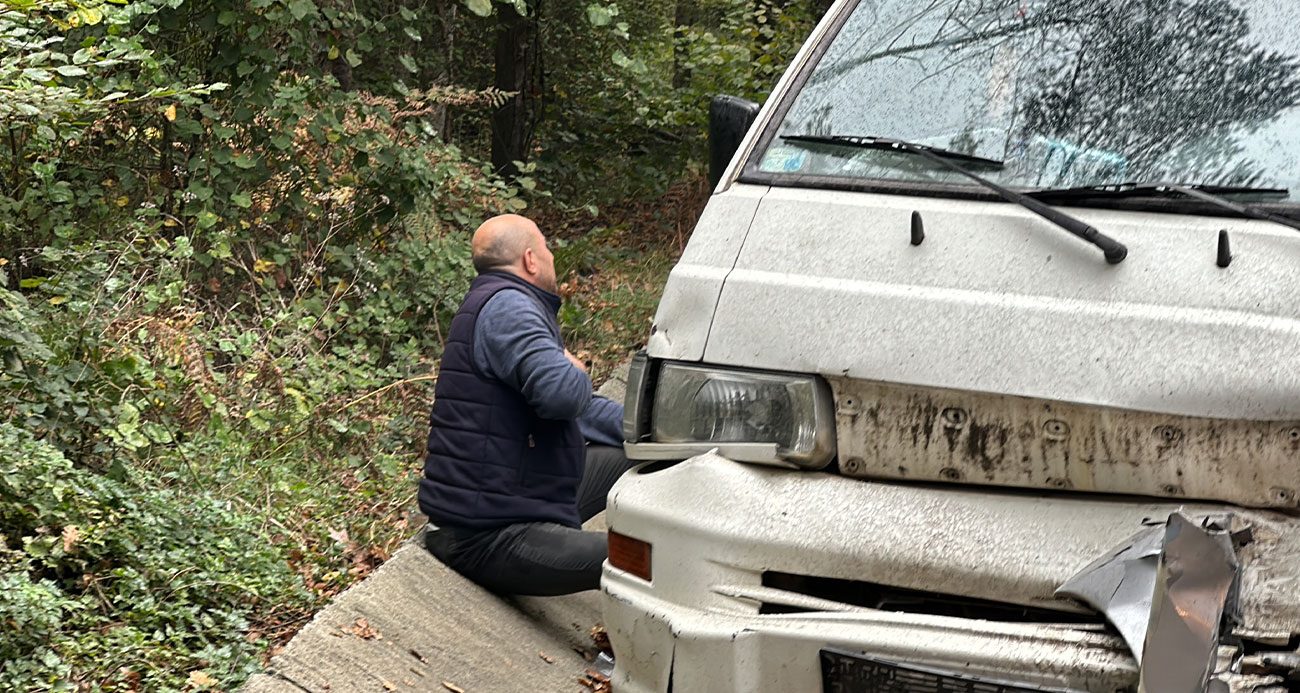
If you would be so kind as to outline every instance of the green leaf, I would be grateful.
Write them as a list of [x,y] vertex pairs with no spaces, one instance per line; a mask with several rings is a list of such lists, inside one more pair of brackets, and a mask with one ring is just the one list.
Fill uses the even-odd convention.
[[469,10],[480,17],[486,17],[492,14],[492,0],[465,0],[466,5]]
[[196,218],[196,222],[199,228],[203,229],[207,229],[215,226],[219,219],[217,215],[210,211],[205,210],[199,213]]
[[422,41],[422,38],[418,31],[413,27],[409,25],[403,27],[404,31],[408,37],[417,42]]
[[417,20],[417,14],[411,10],[403,6],[399,8],[399,12],[401,16],[404,20],[409,22]]
[[405,69],[412,73],[417,73],[419,68],[411,56],[404,54],[398,57],[399,61]]
[[351,67],[358,67],[362,62],[362,58],[352,49],[348,49],[345,54],[345,58]]
[[608,25],[612,22],[613,15],[607,7],[597,4],[589,4],[586,9],[586,13],[588,21],[591,25],[599,27]]
[[103,20],[103,15],[102,11],[94,7],[83,7],[77,7],[76,13],[83,23],[87,25],[94,25],[99,23]]
[[242,208],[249,208],[251,205],[251,196],[247,193],[240,192],[242,193],[236,193],[231,195],[231,201]]
[[74,77],[88,74],[86,70],[80,67],[73,65],[64,65],[54,68],[57,73],[66,77]]
[[194,181],[188,186],[187,191],[201,201],[205,202],[211,199],[213,194],[213,189],[198,182]]
[[295,19],[300,20],[309,15],[313,15],[317,13],[317,8],[312,0],[291,0],[288,4],[288,8],[291,14]]

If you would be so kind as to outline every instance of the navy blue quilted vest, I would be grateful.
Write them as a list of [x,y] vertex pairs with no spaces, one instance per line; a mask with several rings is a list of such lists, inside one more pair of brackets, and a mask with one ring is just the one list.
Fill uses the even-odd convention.
[[436,383],[424,472],[418,493],[419,508],[434,524],[476,528],[492,528],[520,522],[550,521],[573,527],[581,526],[575,502],[585,458],[585,443],[576,421],[539,419],[521,394],[479,370],[473,360],[475,323],[482,306],[500,290],[519,290],[538,302],[539,311],[548,318],[557,344],[563,346],[556,317],[560,299],[507,272],[492,271],[476,276],[457,315],[452,320]]

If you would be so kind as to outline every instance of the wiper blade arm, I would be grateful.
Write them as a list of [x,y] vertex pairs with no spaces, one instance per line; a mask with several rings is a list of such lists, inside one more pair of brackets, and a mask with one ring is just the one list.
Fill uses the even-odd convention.
[[990,167],[1001,168],[1005,165],[1003,161],[986,158],[925,145],[887,138],[871,136],[830,135],[785,135],[780,138],[789,141],[849,146],[861,149],[874,149],[921,152],[925,151],[946,159],[952,159]]
[[1056,225],[1102,249],[1107,262],[1113,265],[1123,261],[1127,255],[1127,247],[1085,222],[1055,209],[1028,195],[1005,188],[948,160],[952,158],[1001,167],[1002,162],[948,151],[902,140],[876,137],[833,135],[787,135],[780,138],[787,141],[806,142],[846,146],[867,149],[888,149],[920,156],[968,178],[996,193],[1004,199],[1031,211]]
[[1039,190],[1029,193],[1032,197],[1058,199],[1115,196],[1136,196],[1144,194],[1172,192],[1196,199],[1229,210],[1246,217],[1270,221],[1300,231],[1300,220],[1271,213],[1253,206],[1237,203],[1219,196],[1226,194],[1273,194],[1288,195],[1290,190],[1282,189],[1200,185],[1158,182],[1154,183],[1128,183],[1087,187]]

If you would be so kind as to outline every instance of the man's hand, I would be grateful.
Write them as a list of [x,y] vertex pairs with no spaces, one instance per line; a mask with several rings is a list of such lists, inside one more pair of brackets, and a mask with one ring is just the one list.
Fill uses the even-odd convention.
[[564,353],[569,362],[584,373],[588,372],[585,364],[575,356],[566,348]]

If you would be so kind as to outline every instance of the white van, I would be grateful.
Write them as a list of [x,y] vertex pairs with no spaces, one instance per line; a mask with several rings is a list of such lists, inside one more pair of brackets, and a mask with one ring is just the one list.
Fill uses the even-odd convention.
[[[667,282],[646,349],[628,379],[626,437],[631,458],[647,460],[610,493],[604,617],[617,657],[613,688],[618,691],[1300,691],[1300,4],[1275,0],[840,0],[812,35],[740,141],[690,241]],[[714,101],[721,142],[755,115],[737,100]]]

